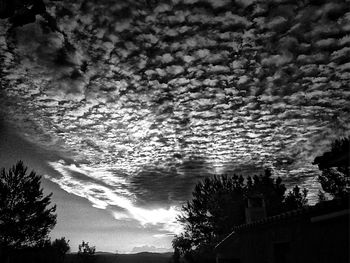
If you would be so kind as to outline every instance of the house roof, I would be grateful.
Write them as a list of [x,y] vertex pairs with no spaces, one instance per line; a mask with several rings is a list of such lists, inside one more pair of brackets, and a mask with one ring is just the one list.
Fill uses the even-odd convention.
[[[284,221],[295,218],[304,218],[313,222],[322,220],[326,220],[332,217],[347,214],[349,214],[349,204],[350,198],[345,199],[336,199],[319,203],[313,206],[307,206],[303,208],[286,212],[281,214],[269,217],[249,223],[239,225],[235,227],[233,231],[220,242],[214,249],[217,249],[224,245],[228,240],[232,240],[237,233],[244,231],[248,231],[255,228],[266,225],[279,222]],[[315,220],[311,219],[315,218]]]

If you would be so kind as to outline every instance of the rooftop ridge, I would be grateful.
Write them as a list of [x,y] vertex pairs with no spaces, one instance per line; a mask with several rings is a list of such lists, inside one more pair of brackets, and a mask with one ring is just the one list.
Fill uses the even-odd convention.
[[277,215],[271,216],[249,223],[242,224],[234,227],[234,231],[239,231],[245,229],[251,228],[257,226],[279,221],[292,218],[296,216],[303,215],[309,215],[311,214],[315,216],[319,214],[331,212],[344,208],[349,209],[349,198],[345,199],[334,199],[329,201],[325,201],[312,206],[306,206],[298,209],[287,211]]

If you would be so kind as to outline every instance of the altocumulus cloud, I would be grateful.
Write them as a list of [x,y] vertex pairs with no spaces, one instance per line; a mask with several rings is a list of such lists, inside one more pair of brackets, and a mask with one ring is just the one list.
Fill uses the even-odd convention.
[[50,1],[46,7],[68,39],[64,41],[61,33],[49,31],[39,19],[34,23],[15,29],[10,36],[6,34],[8,23],[0,20],[0,57],[3,88],[0,109],[6,121],[16,125],[28,139],[40,146],[68,153],[75,165],[54,161],[49,164],[62,176],[49,178],[69,192],[89,199],[94,206],[114,212],[115,218],[133,218],[144,224],[161,225],[169,229],[179,203],[189,197],[189,190],[197,180],[206,175],[245,168],[251,172],[259,168],[271,168],[289,182],[296,180],[311,186],[311,194],[316,194],[318,186],[314,179],[318,169],[310,164],[314,157],[328,148],[331,140],[349,133],[350,92],[348,91],[350,54],[349,28],[350,22],[350,7],[346,1],[327,1],[327,3],[282,1],[204,1],[192,0],[159,2],[155,1],[102,1],[98,6],[92,1]]

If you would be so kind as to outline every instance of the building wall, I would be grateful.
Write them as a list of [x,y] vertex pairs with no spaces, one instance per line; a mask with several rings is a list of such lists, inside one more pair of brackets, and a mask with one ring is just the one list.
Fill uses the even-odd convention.
[[332,262],[343,263],[349,263],[349,215],[345,215],[315,222],[311,222],[309,217],[301,217],[263,225],[243,230],[239,233],[236,233],[230,241],[218,251],[217,258],[217,262],[266,263],[297,263],[301,262],[314,263],[328,263]]

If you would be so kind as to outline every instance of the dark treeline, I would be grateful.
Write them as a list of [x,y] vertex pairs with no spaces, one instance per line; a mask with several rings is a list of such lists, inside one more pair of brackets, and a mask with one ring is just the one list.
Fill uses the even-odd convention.
[[301,190],[297,185],[286,194],[286,188],[280,177],[274,178],[269,170],[265,170],[264,174],[246,178],[236,175],[223,175],[207,178],[203,181],[197,184],[192,194],[192,200],[186,202],[182,207],[182,214],[178,217],[178,221],[183,225],[184,232],[176,237],[173,241],[173,246],[176,251],[177,257],[183,256],[186,262],[214,262],[214,247],[226,236],[232,232],[235,226],[243,224],[247,221],[246,210],[248,204],[254,207],[264,207],[263,217],[276,215],[291,210],[301,208],[307,204],[307,189]]
[[[0,173],[0,262],[9,263],[61,263],[65,262],[65,254],[70,251],[69,241],[63,237],[52,242],[48,236],[50,232],[56,224],[56,206],[51,204],[51,194],[45,196],[41,187],[41,176],[32,171],[28,174],[27,169],[21,160],[7,171],[3,168]],[[89,245],[89,243],[84,241],[79,246],[77,256],[74,262],[93,262],[95,251],[95,247]]]
[[54,263],[64,263],[66,254],[70,249],[68,242],[63,238],[60,239],[55,239],[53,242],[47,241],[43,244],[32,247],[27,246],[27,247],[16,248],[10,247],[2,247],[2,253],[1,262],[10,263],[49,263],[47,262]]
[[[292,210],[302,208],[308,205],[307,195],[308,190],[295,185],[288,193],[280,177],[273,177],[270,171],[266,170],[263,175],[257,175],[245,177],[236,175],[224,175],[207,178],[197,184],[192,194],[192,200],[187,201],[182,207],[182,213],[177,219],[183,226],[184,231],[173,239],[174,254],[173,262],[215,262],[214,247],[222,240],[233,231],[234,227],[249,222],[246,207],[264,207],[262,217],[274,216]],[[319,192],[318,202],[322,202],[330,198],[347,199],[349,194],[350,137],[333,141],[330,151],[315,158],[313,164],[318,166],[321,173],[317,178],[323,188]]]
[[[248,219],[245,208],[265,207],[263,216],[267,217],[307,206],[307,189],[301,189],[297,184],[288,192],[281,178],[273,176],[270,170],[266,170],[264,174],[245,177],[237,175],[223,175],[209,177],[197,183],[192,194],[192,199],[186,202],[182,207],[182,212],[178,219],[179,223],[183,225],[184,232],[173,239],[174,254],[171,262],[214,262],[214,247],[238,225],[246,223],[247,219],[255,221],[253,217]],[[30,263],[43,263],[51,262],[56,263],[67,262],[66,253],[70,250],[69,241],[63,238],[51,241],[48,235],[56,223],[56,206],[51,204],[51,194],[45,196],[41,187],[41,177],[33,171],[29,173],[21,160],[8,170],[2,169],[0,173],[0,262],[9,263],[25,262]],[[336,198],[341,199],[348,198],[349,188],[350,137],[334,141],[330,150],[315,158],[313,164],[318,165],[320,172],[318,179],[322,187],[319,193],[319,203],[329,198]],[[95,247],[84,241],[78,248],[78,253],[69,259],[70,263],[96,262]]]
[[56,224],[56,206],[51,204],[51,194],[45,196],[41,187],[41,176],[33,171],[29,172],[21,160],[7,171],[3,168],[0,173],[0,262],[10,263],[17,262],[35,263],[48,262],[58,263],[63,262],[65,254],[69,251],[68,241],[64,238],[58,239],[51,241],[48,236],[50,232]]

